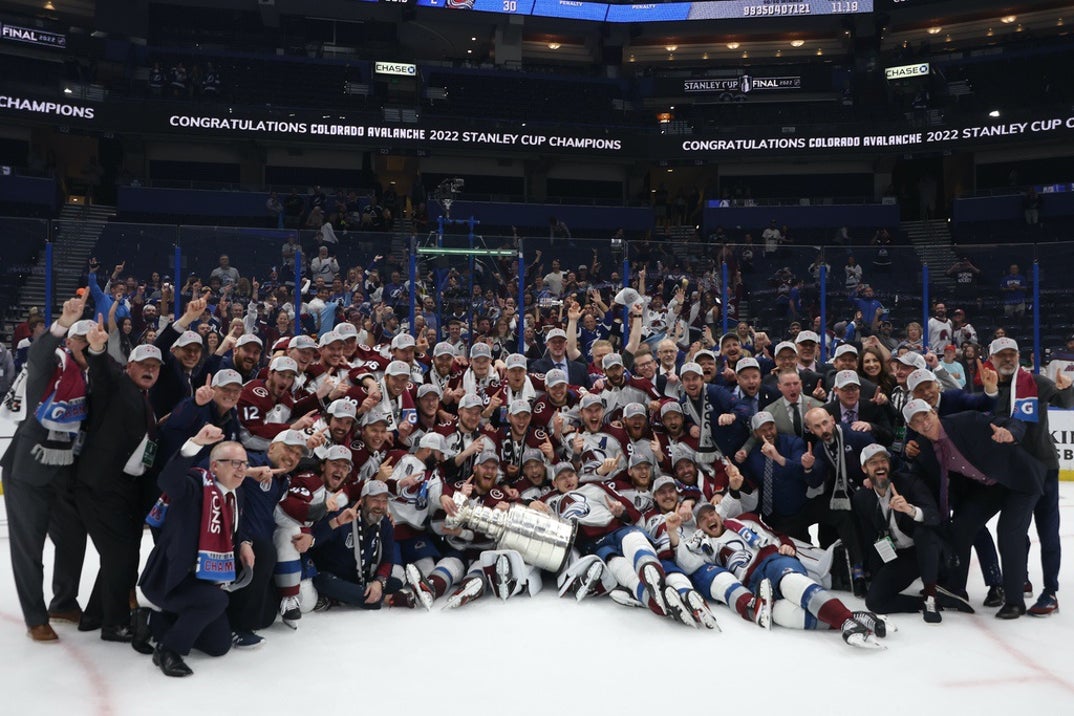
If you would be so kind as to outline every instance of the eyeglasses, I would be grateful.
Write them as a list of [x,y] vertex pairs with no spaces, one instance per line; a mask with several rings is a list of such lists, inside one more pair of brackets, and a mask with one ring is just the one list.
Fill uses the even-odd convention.
[[249,462],[246,460],[234,459],[222,458],[217,460],[217,462],[229,464],[233,467],[238,468],[245,468],[249,466]]

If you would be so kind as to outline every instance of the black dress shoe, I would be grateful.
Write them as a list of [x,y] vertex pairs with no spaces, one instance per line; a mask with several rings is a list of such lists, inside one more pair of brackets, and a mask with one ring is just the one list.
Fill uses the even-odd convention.
[[77,627],[78,631],[85,632],[95,631],[102,628],[102,622],[100,618],[89,616],[87,614],[83,613]]
[[1022,605],[1006,603],[1000,610],[995,613],[995,618],[1009,620],[1018,618],[1026,613],[1026,607]]
[[132,621],[133,637],[131,643],[133,649],[139,653],[147,655],[152,654],[154,649],[151,643],[151,635],[148,622],[150,609],[146,608],[138,608],[132,612]]
[[154,650],[152,658],[154,665],[159,666],[161,670],[166,676],[173,677],[183,677],[191,675],[193,672],[185,663],[179,654],[158,644]]
[[972,614],[976,611],[969,602],[965,594],[956,591],[950,590],[938,584],[936,590],[936,602],[939,607],[946,609],[954,609],[963,613]]
[[133,631],[130,626],[104,626],[101,630],[101,639],[105,641],[128,643],[132,642],[133,636]]
[[1002,606],[1005,602],[1005,594],[1002,586],[991,586],[988,591],[982,606],[992,608]]

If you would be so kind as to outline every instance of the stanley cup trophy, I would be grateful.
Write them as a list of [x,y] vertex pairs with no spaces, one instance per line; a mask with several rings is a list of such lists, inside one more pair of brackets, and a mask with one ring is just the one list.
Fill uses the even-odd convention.
[[576,526],[573,522],[564,522],[550,515],[516,504],[505,511],[468,503],[461,492],[456,492],[454,497],[458,510],[457,515],[446,517],[445,524],[448,528],[464,527],[482,533],[497,540],[497,549],[517,551],[526,563],[550,571],[558,571],[567,561],[575,538]]

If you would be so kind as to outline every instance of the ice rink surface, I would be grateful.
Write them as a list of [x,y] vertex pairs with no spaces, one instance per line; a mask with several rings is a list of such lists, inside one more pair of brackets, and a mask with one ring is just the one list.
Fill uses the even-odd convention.
[[[719,605],[713,605],[722,633],[692,630],[642,610],[621,607],[606,599],[558,599],[550,587],[534,598],[519,596],[504,604],[489,596],[451,612],[394,609],[370,613],[340,609],[304,615],[296,632],[278,623],[262,633],[267,642],[258,650],[234,651],[217,660],[194,652],[187,661],[196,674],[184,679],[170,679],[127,645],[102,642],[98,633],[79,633],[73,625],[56,624],[60,642],[40,645],[27,639],[12,580],[5,516],[0,512],[0,696],[5,714],[96,716],[151,714],[401,714],[459,715],[588,714],[797,714],[1074,714],[1074,579],[1074,483],[1061,485],[1064,561],[1060,602],[1071,610],[1044,619],[1027,616],[1011,622],[996,620],[988,608],[972,616],[945,611],[943,624],[929,627],[916,615],[895,615],[898,632],[887,637],[887,651],[866,651],[844,646],[838,634],[779,629],[766,633]],[[95,575],[96,555],[90,547],[83,579],[83,604]],[[986,592],[974,564],[969,588],[975,606]],[[1036,590],[1041,584],[1035,539],[1029,569]],[[862,608],[861,601],[840,593],[850,608]],[[141,558],[145,559],[151,546],[147,531]],[[50,571],[51,553],[46,551],[46,576]]]

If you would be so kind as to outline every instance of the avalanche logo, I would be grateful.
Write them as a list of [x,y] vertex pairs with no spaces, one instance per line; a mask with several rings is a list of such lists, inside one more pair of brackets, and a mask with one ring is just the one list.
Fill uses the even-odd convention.
[[446,0],[445,7],[453,9],[473,10],[475,0]]
[[559,504],[559,510],[561,518],[565,520],[579,520],[584,518],[590,514],[591,508],[585,495],[577,492],[573,492],[565,495]]
[[1013,417],[1021,421],[1034,423],[1038,422],[1038,399],[1035,397],[1015,399]]
[[424,482],[418,484],[409,486],[403,489],[400,494],[408,504],[412,504],[419,511],[427,509],[428,505],[426,484]]

